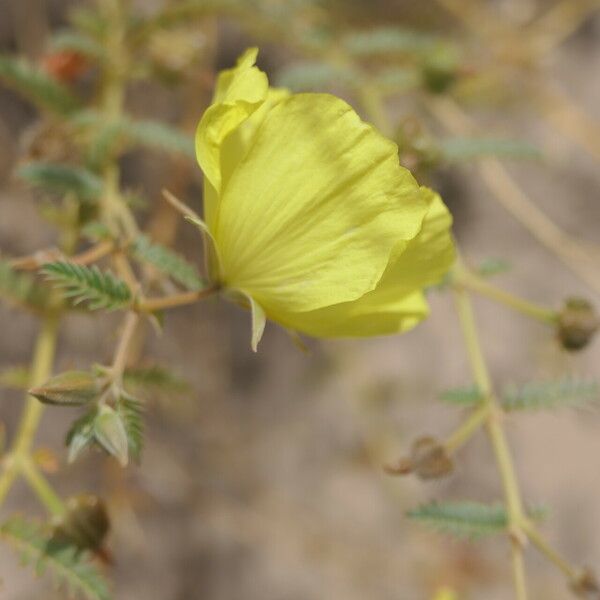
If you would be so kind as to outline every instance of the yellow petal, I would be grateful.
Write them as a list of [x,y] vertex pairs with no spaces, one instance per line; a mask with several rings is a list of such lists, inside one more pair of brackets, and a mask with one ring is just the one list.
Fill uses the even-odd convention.
[[316,337],[363,337],[401,333],[415,326],[428,315],[428,307],[421,290],[427,286],[439,282],[453,263],[455,256],[454,246],[450,231],[452,220],[449,212],[439,196],[426,188],[421,188],[430,204],[420,232],[414,239],[394,250],[395,255],[375,289],[356,300],[302,313],[282,312],[276,315],[281,325]]
[[268,82],[266,75],[254,65],[258,51],[256,48],[251,48],[240,57],[236,66],[220,73],[212,105],[206,110],[197,128],[195,142],[197,159],[204,174],[206,185],[209,189],[205,196],[205,219],[210,226],[221,189],[222,180],[221,173],[221,147],[223,140],[255,111],[259,108],[267,96]]
[[408,331],[429,315],[429,310],[422,291],[417,291],[392,301],[376,303],[366,302],[361,299],[306,312],[278,314],[278,322],[285,327],[316,337],[365,337],[394,334]]
[[311,310],[356,299],[375,288],[387,265],[394,247],[416,237],[427,209],[427,202],[411,174],[399,165],[396,146],[362,121],[345,102],[326,94],[300,94],[284,99],[271,109],[253,137],[251,148],[233,172],[221,197],[213,231],[220,252],[226,285],[243,291],[256,300],[275,321],[278,314]]

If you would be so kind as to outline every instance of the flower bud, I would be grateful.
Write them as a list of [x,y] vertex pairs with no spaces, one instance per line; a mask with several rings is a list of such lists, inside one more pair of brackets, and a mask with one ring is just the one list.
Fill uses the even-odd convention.
[[94,495],[83,494],[71,498],[68,500],[65,512],[54,525],[53,540],[58,543],[63,542],[72,544],[81,550],[99,551],[102,547],[110,526],[108,515],[103,501]]
[[386,472],[390,474],[401,475],[410,473],[414,473],[420,478],[424,480],[434,479],[443,477],[451,473],[454,469],[454,465],[452,460],[443,444],[434,438],[429,436],[424,436],[417,439],[413,444],[411,450],[410,457],[401,459],[395,466],[386,467]]
[[79,406],[87,403],[94,399],[99,393],[99,386],[97,380],[91,373],[82,371],[68,371],[53,377],[43,385],[29,390],[29,393],[41,402],[46,404],[68,406]]
[[570,588],[577,597],[587,600],[600,600],[600,585],[599,585],[595,575],[589,568],[585,568],[570,582]]
[[564,349],[571,351],[576,351],[582,349],[589,343],[600,324],[598,316],[593,306],[587,300],[580,298],[568,298],[559,314],[558,325],[558,337]]

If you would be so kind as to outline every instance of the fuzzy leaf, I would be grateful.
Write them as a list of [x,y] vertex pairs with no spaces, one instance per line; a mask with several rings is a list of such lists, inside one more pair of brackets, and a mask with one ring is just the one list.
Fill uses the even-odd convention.
[[528,383],[522,386],[510,385],[504,389],[501,400],[505,410],[523,410],[550,409],[562,407],[576,407],[600,400],[600,384],[594,380],[566,377],[553,381]]
[[105,54],[105,50],[102,45],[92,38],[80,32],[73,30],[63,30],[53,35],[50,42],[50,48],[54,51],[71,51],[76,53],[98,61],[104,60]]
[[94,564],[90,562],[87,554],[78,550],[75,546],[53,541],[51,537],[40,524],[26,520],[17,516],[5,521],[0,527],[0,537],[19,552],[23,563],[34,566],[36,573],[42,575],[46,570],[53,575],[56,582],[64,588],[71,595],[90,600],[110,600],[111,596],[107,583]]
[[38,68],[24,59],[0,55],[0,80],[10,87],[14,89],[39,107],[63,115],[70,113],[77,108],[79,102],[71,93],[68,88],[61,84],[44,71]]
[[32,186],[47,192],[54,192],[59,194],[72,193],[79,199],[88,202],[97,200],[103,193],[103,185],[101,179],[90,171],[82,167],[70,166],[56,163],[32,162],[20,167],[17,171],[17,176]]
[[534,145],[526,141],[505,139],[485,138],[451,138],[440,142],[439,147],[443,158],[448,161],[452,162],[459,161],[466,161],[490,156],[503,158],[526,159],[541,159],[541,152]]
[[73,124],[78,127],[93,131],[95,136],[90,145],[90,159],[93,164],[101,164],[104,159],[117,149],[121,151],[126,148],[140,146],[161,150],[171,153],[179,153],[194,159],[195,155],[193,137],[167,124],[158,121],[125,119],[107,122],[104,116],[94,111],[83,111],[76,114],[72,120]]
[[[462,502],[432,503],[421,506],[408,512],[407,517],[422,522],[437,531],[450,534],[459,537],[465,537],[476,539],[484,536],[504,532],[508,527],[508,518],[506,510],[503,506],[498,504],[490,505],[468,501]],[[528,511],[530,517],[537,520],[543,517],[544,511],[540,509]]]
[[348,52],[356,56],[387,55],[393,53],[421,55],[425,52],[430,52],[439,42],[439,37],[419,31],[394,27],[382,27],[364,31],[348,34],[343,41],[343,45]]
[[12,305],[22,306],[33,310],[40,311],[45,309],[48,294],[45,290],[41,288],[30,274],[17,272],[6,262],[0,261],[0,298]]
[[477,405],[483,401],[484,397],[479,389],[474,385],[461,388],[456,388],[445,390],[439,394],[440,399],[448,403],[465,407],[469,407]]
[[129,454],[135,462],[139,462],[143,446],[143,417],[144,405],[138,400],[129,394],[123,393],[119,399],[116,408],[126,431]]
[[277,78],[277,85],[288,88],[294,91],[319,91],[331,89],[334,86],[343,86],[355,83],[360,79],[360,73],[349,67],[344,67],[336,66],[323,62],[296,62],[291,65],[281,70]]
[[104,309],[113,310],[120,308],[128,304],[132,298],[129,288],[123,281],[115,277],[110,271],[102,272],[95,266],[89,267],[72,263],[58,261],[44,265],[42,271],[51,281],[64,290],[64,296],[73,299],[75,304],[86,302],[90,310]]
[[510,262],[504,259],[491,257],[482,261],[477,269],[477,273],[482,277],[487,278],[510,271],[511,267]]
[[132,387],[141,392],[150,394],[154,393],[165,394],[182,394],[189,393],[190,389],[190,385],[180,377],[167,369],[159,365],[153,365],[142,367],[134,367],[126,369],[124,375],[124,382],[127,387]]
[[135,241],[132,246],[132,251],[135,258],[140,261],[148,263],[169,276],[174,280],[193,292],[203,287],[203,283],[195,267],[184,258],[166,247],[151,241],[148,237],[141,235]]

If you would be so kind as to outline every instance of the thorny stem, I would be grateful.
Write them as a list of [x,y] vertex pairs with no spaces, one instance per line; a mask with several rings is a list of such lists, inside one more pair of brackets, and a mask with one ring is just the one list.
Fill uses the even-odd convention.
[[454,290],[457,309],[472,369],[477,385],[483,394],[489,410],[486,420],[487,433],[490,440],[502,481],[507,509],[512,555],[513,576],[517,600],[527,600],[527,589],[523,557],[523,546],[525,539],[522,527],[525,520],[519,487],[507,441],[502,424],[502,411],[494,395],[490,377],[480,344],[472,307],[468,293],[462,289]]
[[[3,465],[4,469],[0,477],[0,505],[3,503],[9,491],[17,476],[23,472],[24,465],[29,459],[32,443],[43,412],[43,405],[32,396],[28,395],[25,407],[18,430],[15,436],[11,449],[4,458]],[[36,342],[32,360],[30,386],[36,386],[42,384],[50,377],[55,353],[58,332],[59,318],[58,314],[48,314],[43,321]]]
[[559,314],[555,311],[523,299],[490,284],[488,282],[462,267],[458,267],[455,271],[454,275],[453,284],[459,287],[463,287],[479,294],[485,296],[518,312],[550,325],[556,324]]

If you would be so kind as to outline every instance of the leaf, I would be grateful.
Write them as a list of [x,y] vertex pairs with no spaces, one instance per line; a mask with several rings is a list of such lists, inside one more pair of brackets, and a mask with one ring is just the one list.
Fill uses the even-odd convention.
[[71,51],[76,53],[98,61],[103,61],[106,55],[105,48],[99,43],[91,37],[81,32],[69,29],[55,33],[50,40],[50,49],[54,51]]
[[6,261],[0,261],[0,297],[12,305],[20,306],[31,309],[35,311],[42,311],[45,309],[48,295],[47,291],[41,288],[30,274],[15,271]]
[[160,121],[125,119],[120,119],[107,122],[105,117],[96,111],[86,110],[75,114],[71,121],[75,126],[92,131],[95,135],[90,144],[90,159],[93,164],[100,164],[117,149],[121,151],[125,148],[141,146],[185,155],[190,158],[195,158],[194,142],[192,136]]
[[469,407],[477,405],[483,401],[484,396],[475,384],[467,387],[448,389],[441,392],[439,396],[441,400],[448,403],[458,405],[464,407]]
[[320,91],[326,89],[330,89],[334,86],[356,84],[360,79],[360,73],[351,67],[342,67],[323,62],[306,62],[296,62],[285,68],[280,71],[277,78],[277,85],[296,91]]
[[90,310],[104,309],[113,310],[124,307],[132,301],[131,293],[126,283],[116,277],[109,271],[102,272],[95,265],[91,267],[60,261],[45,264],[42,271],[51,281],[64,290],[64,297],[73,299],[75,304],[86,301]]
[[366,31],[356,32],[346,35],[342,42],[348,52],[356,56],[387,55],[391,53],[412,54],[422,54],[430,51],[441,42],[437,36],[419,31],[395,27],[381,27]]
[[148,393],[157,392],[161,393],[178,394],[188,393],[190,390],[190,385],[180,377],[167,369],[159,365],[151,365],[143,367],[135,367],[127,368],[124,373],[124,382],[127,388],[132,387]]
[[82,167],[70,166],[56,163],[36,162],[31,162],[17,169],[17,176],[32,186],[37,187],[47,192],[54,192],[60,194],[73,193],[78,199],[89,202],[95,201],[103,194],[103,184],[101,179],[92,172]]
[[25,366],[19,366],[6,369],[0,373],[0,387],[18,390],[27,390],[30,384],[30,370]]
[[522,410],[551,409],[561,407],[578,407],[590,402],[594,402],[600,400],[600,384],[594,380],[571,377],[566,377],[555,381],[537,382],[531,382],[521,386],[511,385],[504,389],[501,399],[502,404],[505,410]]
[[137,260],[151,264],[153,266],[190,290],[195,291],[203,287],[204,284],[199,275],[195,267],[184,258],[166,247],[153,242],[147,236],[141,235],[135,240],[132,246],[132,253]]
[[473,159],[492,156],[493,157],[523,159],[540,159],[542,155],[539,149],[528,141],[506,139],[488,138],[452,138],[440,141],[439,148],[444,159],[451,162],[473,160]]
[[128,434],[123,420],[121,414],[107,405],[102,405],[99,408],[94,421],[94,436],[97,442],[110,454],[116,458],[123,467],[127,466],[129,457],[128,446]]
[[[503,506],[498,504],[490,505],[468,501],[440,503],[434,502],[419,507],[408,512],[407,516],[412,519],[423,523],[437,531],[450,534],[459,537],[465,537],[476,539],[488,535],[504,532],[508,526],[508,518],[506,510]],[[543,509],[533,509],[527,513],[532,518],[538,520],[543,517],[544,513]]]
[[57,584],[67,589],[69,594],[90,600],[110,600],[111,596],[107,583],[96,567],[89,559],[88,554],[80,551],[73,545],[53,542],[50,536],[40,524],[15,516],[4,522],[0,527],[0,536],[8,543],[18,551],[24,563],[33,565],[37,574],[42,574],[46,571],[52,573]]
[[486,259],[481,262],[477,269],[477,273],[482,277],[487,278],[504,273],[510,270],[512,266],[511,266],[510,262],[502,258],[496,258],[492,257]]
[[107,225],[99,221],[90,221],[81,228],[81,235],[93,242],[98,242],[113,239],[113,235]]
[[116,408],[126,431],[129,454],[135,462],[139,462],[143,446],[143,436],[144,432],[143,423],[143,418],[144,406],[139,400],[128,394],[122,393],[117,403]]
[[82,451],[90,445],[94,440],[94,424],[97,414],[97,408],[95,405],[91,410],[75,421],[67,433],[65,442],[68,448],[68,462],[72,463],[78,458]]
[[79,102],[71,93],[67,87],[61,84],[44,71],[22,58],[16,58],[0,54],[0,80],[31,101],[39,107],[63,115],[70,113],[76,109]]
[[43,403],[52,405],[73,406],[79,406],[88,403],[98,396],[100,389],[99,382],[91,373],[83,371],[68,371],[53,377],[41,386],[29,390],[29,393]]

